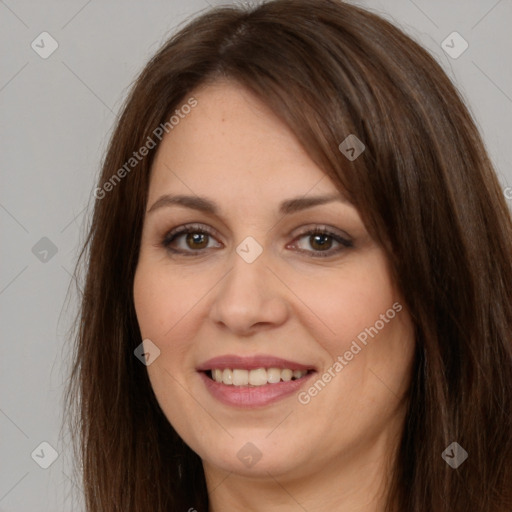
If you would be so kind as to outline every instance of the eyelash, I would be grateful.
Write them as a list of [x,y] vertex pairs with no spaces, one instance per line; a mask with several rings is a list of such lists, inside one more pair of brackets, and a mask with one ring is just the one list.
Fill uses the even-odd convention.
[[[189,234],[204,234],[213,238],[216,236],[211,229],[206,226],[196,224],[180,227],[172,230],[166,234],[161,243],[162,247],[174,254],[183,255],[189,257],[199,256],[209,249],[208,248],[200,249],[196,251],[192,250],[180,250],[169,247],[173,242],[181,236]],[[306,231],[297,235],[294,241],[299,240],[305,237],[309,237],[317,235],[322,235],[330,237],[342,247],[321,251],[298,249],[299,252],[308,254],[308,256],[316,258],[320,257],[328,257],[343,251],[345,249],[353,247],[353,243],[350,239],[345,238],[323,226],[320,226]]]

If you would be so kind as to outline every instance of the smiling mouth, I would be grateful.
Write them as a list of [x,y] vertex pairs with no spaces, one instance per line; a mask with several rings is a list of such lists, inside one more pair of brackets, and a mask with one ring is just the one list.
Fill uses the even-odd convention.
[[268,384],[277,384],[281,382],[287,382],[302,379],[315,370],[305,370],[274,368],[260,368],[248,370],[235,368],[231,369],[227,368],[223,369],[213,369],[204,371],[207,377],[216,382],[227,386],[242,387],[257,387],[264,386]]

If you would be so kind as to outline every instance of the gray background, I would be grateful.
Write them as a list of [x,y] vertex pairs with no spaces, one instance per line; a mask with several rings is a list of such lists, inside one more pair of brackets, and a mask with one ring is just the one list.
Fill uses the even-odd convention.
[[[3,355],[0,359],[0,512],[79,511],[79,502],[71,498],[79,493],[80,484],[72,477],[69,439],[62,427],[62,394],[67,377],[69,345],[67,332],[76,309],[74,294],[66,301],[70,277],[92,205],[92,192],[113,123],[130,84],[149,58],[183,20],[220,2],[202,0],[56,1],[0,0],[0,43],[2,50],[0,81],[0,123],[1,165],[0,221],[2,231],[0,285],[1,328]],[[512,148],[510,142],[512,119],[512,45],[509,26],[512,19],[512,0],[380,0],[356,2],[390,19],[432,52],[462,92],[482,132],[507,197],[512,207]],[[455,30],[470,44],[467,50],[455,60],[445,53],[440,44]],[[58,49],[45,60],[31,48],[32,40],[43,47],[39,34],[46,31],[58,42]],[[49,461],[50,452],[47,447],[38,448],[41,442],[48,442],[60,455],[47,470],[35,463]]]

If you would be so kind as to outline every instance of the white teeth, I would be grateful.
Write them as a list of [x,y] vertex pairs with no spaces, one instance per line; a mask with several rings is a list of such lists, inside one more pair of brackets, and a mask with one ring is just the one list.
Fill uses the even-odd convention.
[[288,381],[301,378],[307,374],[307,371],[275,368],[259,368],[254,370],[236,369],[212,369],[211,374],[214,381],[227,385],[242,386],[259,386],[278,383],[281,381]]
[[267,379],[268,383],[276,383],[280,382],[281,378],[281,370],[277,368],[269,368],[267,371]]
[[293,371],[289,369],[285,369],[281,371],[281,379],[284,381],[289,381],[291,380],[293,375]]
[[248,385],[249,381],[249,373],[247,370],[235,369],[233,371],[233,385],[237,386]]
[[267,384],[267,373],[266,369],[262,368],[258,369],[254,369],[248,372],[248,383],[254,386],[260,386],[266,384]]
[[222,373],[222,380],[217,381],[219,382],[223,381],[222,382],[227,385],[232,385],[233,383],[233,372],[229,369],[224,369]]

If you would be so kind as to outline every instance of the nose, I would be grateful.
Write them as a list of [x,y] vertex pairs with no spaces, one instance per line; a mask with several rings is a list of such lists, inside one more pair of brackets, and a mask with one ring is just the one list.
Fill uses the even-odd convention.
[[262,255],[252,263],[248,263],[236,253],[233,254],[233,266],[225,277],[214,290],[215,294],[210,311],[210,318],[218,325],[239,336],[248,336],[256,332],[277,327],[286,322],[290,310],[286,296],[286,289],[281,282],[269,268],[264,250]]

